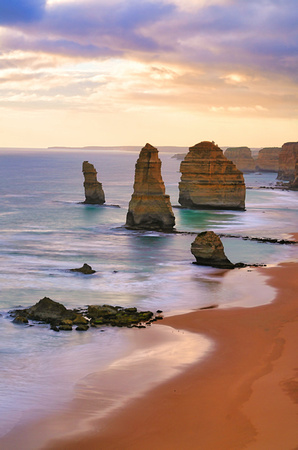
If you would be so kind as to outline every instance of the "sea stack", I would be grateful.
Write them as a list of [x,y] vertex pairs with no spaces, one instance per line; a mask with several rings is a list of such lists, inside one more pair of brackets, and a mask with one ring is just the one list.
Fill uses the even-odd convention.
[[229,160],[223,155],[223,151],[216,145],[212,142],[204,141],[190,148],[188,153],[180,165],[181,179],[179,186],[179,202],[182,207],[196,209],[226,209],[245,210],[245,197],[246,191],[244,179],[242,172]]
[[256,170],[263,172],[278,172],[279,164],[279,155],[281,151],[281,148],[275,147],[267,147],[269,148],[264,148],[259,151],[256,161]]
[[229,160],[232,161],[241,172],[254,172],[256,168],[255,161],[252,156],[251,151],[248,147],[231,147],[233,148],[229,148],[224,152],[224,156]]
[[291,142],[283,144],[282,149],[279,156],[279,162],[278,179],[293,182],[295,177],[295,168],[296,162],[298,158],[298,142]]
[[226,268],[231,269],[235,267],[235,266],[226,256],[224,252],[224,248],[222,243],[220,237],[212,231],[206,231],[197,235],[196,239],[191,245],[191,253],[195,256],[197,264],[210,266],[218,268]]
[[84,177],[85,199],[84,204],[97,204],[101,205],[105,203],[105,195],[101,183],[97,181],[97,172],[93,165],[88,162],[89,161],[84,161],[83,164],[82,169]]
[[154,147],[147,143],[141,151],[135,167],[134,191],[130,200],[126,221],[126,227],[133,229],[162,230],[171,230],[175,224],[175,218],[172,209],[169,196],[165,194],[165,188],[161,173],[161,161],[158,156],[158,150]]

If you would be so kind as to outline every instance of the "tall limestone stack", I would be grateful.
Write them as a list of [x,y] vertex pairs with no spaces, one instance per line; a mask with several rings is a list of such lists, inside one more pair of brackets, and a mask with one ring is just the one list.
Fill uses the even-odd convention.
[[165,230],[171,230],[175,224],[175,218],[172,209],[169,196],[165,194],[165,186],[161,174],[161,161],[158,156],[158,150],[154,147],[147,143],[141,151],[135,167],[135,174],[134,189],[129,206],[126,221],[126,227],[134,229]]
[[295,142],[291,142],[283,144],[282,149],[279,156],[279,161],[278,180],[293,181],[295,177],[295,165],[298,158],[298,142],[294,143]]
[[245,197],[246,191],[244,179],[242,172],[238,170],[234,164],[224,156],[222,150],[212,142],[204,141],[190,148],[188,153],[180,165],[181,179],[179,186],[179,202],[182,207],[197,209],[204,208],[245,210]]
[[275,147],[267,147],[269,148],[264,148],[259,151],[258,156],[256,160],[256,170],[263,172],[278,172],[279,164],[279,155],[281,151],[281,148]]
[[83,164],[82,169],[84,177],[85,199],[84,204],[105,204],[105,195],[101,183],[97,181],[97,172],[93,165],[88,162],[89,161],[84,161]]
[[243,172],[254,172],[256,167],[255,166],[255,161],[252,156],[251,151],[248,147],[233,147],[231,148],[226,149],[224,155],[225,157],[234,163],[239,170]]

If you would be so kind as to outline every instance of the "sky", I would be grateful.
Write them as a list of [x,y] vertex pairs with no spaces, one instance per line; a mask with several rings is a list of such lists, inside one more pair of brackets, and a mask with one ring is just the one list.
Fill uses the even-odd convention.
[[143,145],[148,141],[153,145],[191,146],[203,140],[211,140],[222,146],[246,146],[253,147],[280,146],[287,141],[298,141],[298,17],[297,0],[0,0],[0,147],[90,146]]

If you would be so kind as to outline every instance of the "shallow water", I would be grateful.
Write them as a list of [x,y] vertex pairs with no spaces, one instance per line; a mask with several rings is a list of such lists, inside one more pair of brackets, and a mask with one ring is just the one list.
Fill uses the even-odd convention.
[[[223,271],[194,265],[190,247],[195,235],[129,231],[124,228],[128,203],[133,189],[134,166],[138,155],[134,153],[86,151],[1,151],[0,152],[0,187],[1,197],[0,220],[0,324],[1,332],[0,355],[0,410],[2,435],[8,431],[25,412],[28,417],[35,410],[46,412],[71,398],[75,383],[87,374],[112,364],[121,357],[130,355],[133,349],[126,329],[91,330],[87,333],[55,333],[42,326],[22,327],[12,324],[6,313],[11,309],[20,306],[29,306],[46,296],[63,303],[68,307],[76,307],[94,303],[101,304],[107,303],[153,310],[161,309],[167,314],[177,314],[213,304],[223,306],[252,306],[270,301],[274,298],[274,290],[266,285],[266,278],[255,271],[237,270],[223,276]],[[263,189],[247,189],[246,212],[228,211],[193,211],[174,208],[177,230],[195,233],[210,229],[223,233],[263,237],[286,238],[295,230],[298,221],[297,192]],[[227,256],[234,262],[270,264],[298,256],[296,247],[261,243],[232,238],[223,238]],[[83,160],[93,163],[99,173],[98,178],[103,184],[107,205],[101,207],[80,204],[84,199],[82,168]],[[160,155],[162,162],[162,174],[173,205],[178,205],[179,162],[166,153]],[[247,185],[255,188],[263,184],[269,185],[274,183],[277,174],[245,175]],[[86,261],[98,272],[91,276],[68,272],[70,268],[80,267]]]

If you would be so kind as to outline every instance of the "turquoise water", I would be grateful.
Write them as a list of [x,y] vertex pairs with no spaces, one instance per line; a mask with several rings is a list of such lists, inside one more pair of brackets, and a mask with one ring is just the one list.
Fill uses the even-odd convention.
[[[107,329],[103,334],[93,330],[85,334],[75,333],[55,333],[38,326],[24,328],[13,324],[7,317],[7,310],[19,306],[30,306],[46,295],[70,307],[108,303],[154,310],[161,309],[167,314],[176,314],[212,304],[233,305],[243,298],[246,306],[253,305],[258,294],[247,296],[246,282],[252,280],[255,286],[264,285],[264,280],[246,270],[223,277],[214,269],[195,266],[189,248],[196,234],[166,234],[155,232],[128,231],[124,227],[128,204],[133,189],[134,167],[138,155],[134,153],[87,151],[0,151],[0,189],[1,197],[0,220],[0,323],[1,331],[0,412],[1,420],[0,433],[6,433],[25,412],[56,407],[58,398],[67,400],[77,379],[89,372],[104,366],[130,351],[130,339],[126,330]],[[247,189],[246,212],[228,211],[193,211],[174,208],[177,230],[195,233],[210,229],[222,233],[263,237],[288,238],[290,233],[297,230],[298,217],[297,192],[262,189]],[[296,257],[295,247],[259,243],[230,238],[223,239],[227,256],[234,262],[269,264]],[[101,207],[80,204],[84,200],[82,163],[85,159],[94,164],[104,188],[107,205]],[[162,175],[173,206],[178,205],[179,162],[167,153],[162,153]],[[276,174],[247,174],[246,185],[253,188],[274,184]],[[91,278],[67,270],[81,266],[85,261],[97,271]],[[243,277],[243,288],[236,283],[239,276]]]

